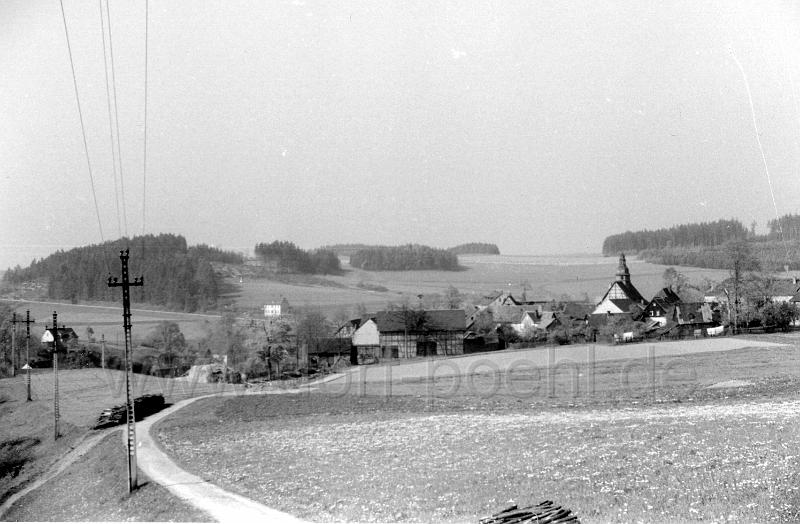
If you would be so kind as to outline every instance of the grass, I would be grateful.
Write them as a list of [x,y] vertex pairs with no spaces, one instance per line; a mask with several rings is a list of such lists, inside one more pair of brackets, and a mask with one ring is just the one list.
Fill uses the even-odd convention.
[[[234,294],[237,305],[242,308],[256,308],[268,301],[285,297],[294,306],[315,306],[331,313],[338,307],[352,308],[355,304],[362,303],[372,310],[383,308],[389,301],[398,302],[402,294],[411,297],[416,304],[417,295],[443,294],[451,284],[464,294],[476,298],[496,290],[508,290],[517,295],[522,295],[522,282],[527,281],[530,286],[527,291],[528,298],[542,300],[557,298],[566,293],[576,298],[588,295],[590,300],[599,299],[613,280],[618,261],[615,257],[586,256],[540,257],[475,255],[459,257],[464,271],[367,271],[351,267],[343,262],[344,274],[336,276],[326,276],[327,286],[311,282],[280,282],[271,280],[247,278],[240,284],[237,279],[228,279],[228,283],[237,290]],[[663,286],[662,276],[666,266],[647,263],[629,259],[633,282],[645,296],[651,296]],[[704,277],[720,280],[728,276],[726,271],[692,268],[680,268],[681,272],[698,282]]]
[[[368,385],[362,397],[357,387],[342,397],[317,393],[204,400],[170,417],[155,428],[161,441],[188,469],[227,488],[306,519],[328,521],[472,521],[501,509],[510,501],[525,504],[550,499],[575,511],[583,522],[681,522],[704,521],[783,522],[800,520],[798,449],[800,445],[800,357],[795,347],[743,349],[684,357],[696,373],[654,389],[645,382],[624,385],[619,380],[619,362],[599,362],[596,394],[574,396],[565,375],[555,397],[537,396],[522,399],[503,389],[488,397],[466,392],[444,395],[448,378],[429,397],[430,385],[424,381],[397,384],[392,397],[385,397],[381,384]],[[706,390],[705,385],[731,379],[748,379],[754,386]],[[529,386],[534,377],[514,376],[519,384]],[[475,378],[493,382],[494,376],[483,374]]]
[[[60,437],[54,440],[54,426],[52,372],[48,370],[36,370],[32,375],[32,402],[26,402],[24,375],[13,378],[0,379],[0,399],[6,398],[6,402],[0,402],[0,463],[6,462],[9,474],[0,475],[0,503],[42,475],[90,432],[92,426],[103,409],[124,403],[125,394],[124,373],[115,370],[83,369],[79,370],[63,370],[59,373]],[[162,393],[169,404],[181,399],[219,391],[216,384],[196,384],[135,374],[134,395]],[[53,497],[54,504],[70,505],[70,500]],[[17,455],[17,451],[24,451],[24,455]],[[15,464],[14,457],[20,457]],[[97,520],[116,520],[102,518]]]
[[132,493],[128,494],[127,477],[126,450],[118,430],[106,437],[85,456],[66,470],[37,489],[19,499],[3,517],[6,521],[141,521],[211,522],[210,517],[172,495],[164,487],[148,482],[147,477],[139,476],[140,487]]
[[[122,304],[74,304],[48,302],[46,298],[44,302],[26,301],[10,302],[18,314],[25,315],[26,310],[30,310],[32,319],[38,321],[32,328],[32,338],[40,339],[45,324],[52,325],[52,316],[54,309],[58,314],[58,322],[74,329],[80,338],[79,342],[86,342],[86,327],[92,327],[98,343],[103,334],[108,344],[124,343],[122,324]],[[132,315],[132,333],[135,339],[142,338],[163,320],[176,321],[184,335],[188,340],[196,340],[204,336],[208,327],[216,322],[217,316],[153,310],[148,306],[133,304]],[[22,345],[24,355],[24,339]]]

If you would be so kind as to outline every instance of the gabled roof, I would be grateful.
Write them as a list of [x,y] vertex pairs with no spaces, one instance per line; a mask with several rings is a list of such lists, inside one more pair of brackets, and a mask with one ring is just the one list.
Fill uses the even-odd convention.
[[653,300],[659,299],[663,302],[669,304],[675,304],[681,302],[680,296],[676,293],[669,287],[663,287],[659,292],[654,295]]
[[[424,331],[464,331],[466,327],[466,318],[464,310],[460,309],[452,310],[424,310],[421,321]],[[378,311],[375,316],[375,321],[380,332],[394,332],[410,330],[414,330],[415,321],[419,319],[420,312],[412,310],[394,310],[390,311]]]
[[492,313],[494,323],[519,323],[523,317],[527,310],[527,308],[523,306],[500,306],[493,308]]
[[540,318],[539,322],[537,323],[538,327],[542,329],[546,329],[558,321],[556,314],[552,311],[543,311]]
[[710,323],[714,321],[712,309],[709,304],[700,302],[694,302],[690,303],[681,303],[674,306],[675,310],[674,319],[680,324],[691,324]]

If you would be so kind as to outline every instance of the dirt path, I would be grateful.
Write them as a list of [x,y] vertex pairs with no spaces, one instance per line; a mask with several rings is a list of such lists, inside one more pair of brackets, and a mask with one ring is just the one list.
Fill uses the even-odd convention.
[[[162,451],[151,434],[151,428],[159,421],[193,402],[213,395],[180,401],[169,408],[137,424],[137,457],[140,470],[153,481],[167,488],[170,492],[206,513],[219,522],[256,522],[295,523],[301,521],[292,515],[278,511],[239,495],[227,491],[204,479],[183,470]],[[127,437],[123,431],[123,440]]]
[[39,478],[8,498],[0,507],[0,519],[14,505],[16,501],[23,497],[32,491],[37,489],[60,474],[79,459],[87,453],[105,437],[111,432],[119,430],[121,428],[111,428],[107,430],[89,433],[85,435],[77,442],[75,447],[55,463]]

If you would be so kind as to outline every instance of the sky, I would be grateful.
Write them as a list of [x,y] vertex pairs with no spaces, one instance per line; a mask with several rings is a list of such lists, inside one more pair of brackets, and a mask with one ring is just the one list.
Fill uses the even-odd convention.
[[[771,218],[800,210],[800,7],[789,1],[432,1],[262,1],[114,0],[107,2],[62,0],[78,90],[77,99],[59,1],[2,0],[0,14],[0,268],[26,264],[53,251],[143,233],[182,233],[190,243],[206,243],[229,249],[251,249],[256,243],[287,239],[306,249],[337,243],[454,245],[472,241],[496,243],[504,254],[598,253],[608,234],[734,217],[763,231]],[[84,123],[89,162],[84,147],[80,116]]]

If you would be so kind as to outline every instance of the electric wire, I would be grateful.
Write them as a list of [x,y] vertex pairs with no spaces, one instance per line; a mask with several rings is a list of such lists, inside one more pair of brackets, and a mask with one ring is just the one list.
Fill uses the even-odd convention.
[[789,251],[783,231],[775,198],[773,186],[762,142],[761,141],[754,108],[754,104],[748,78],[744,69],[737,57],[731,43],[729,50],[732,57],[741,72],[749,102],[749,106],[756,138],[766,176],[775,214],[777,226],[786,251],[787,263],[789,259]]
[[128,236],[126,201],[123,170],[122,167],[122,159],[120,141],[119,122],[117,96],[116,88],[115,67],[113,48],[112,26],[108,1],[106,1],[106,12],[108,23],[109,45],[109,51],[111,67],[112,81],[112,86],[114,101],[114,108],[116,127],[116,135],[119,166],[119,174],[121,195],[123,216],[124,236]]
[[144,99],[143,148],[143,183],[142,206],[142,234],[144,235],[146,231],[146,200],[147,194],[146,190],[147,174],[147,135],[148,113],[148,39],[149,13],[149,0],[145,0],[145,43],[144,66]]
[[142,169],[143,173],[142,184],[142,229],[141,252],[142,261],[145,257],[146,210],[147,192],[146,186],[147,180],[147,149],[148,97],[148,44],[149,40],[148,36],[149,16],[149,0],[145,0],[145,22],[144,55],[144,111],[143,134],[143,164]]
[[[63,4],[63,0],[59,0],[66,40],[71,69],[76,102],[80,123],[89,179],[97,218],[99,231],[101,242],[105,243],[103,232],[93,175],[89,153],[83,116],[80,101],[72,52],[70,42],[68,28]],[[107,260],[105,265],[108,267]]]
[[113,121],[110,88],[109,83],[105,25],[103,11],[103,0],[98,0],[99,4],[104,62],[105,83],[107,98],[107,106],[109,126],[109,131],[112,159],[112,168],[114,184],[116,210],[117,216],[118,236],[122,237],[122,230],[120,209],[117,168],[117,160],[114,139]]

